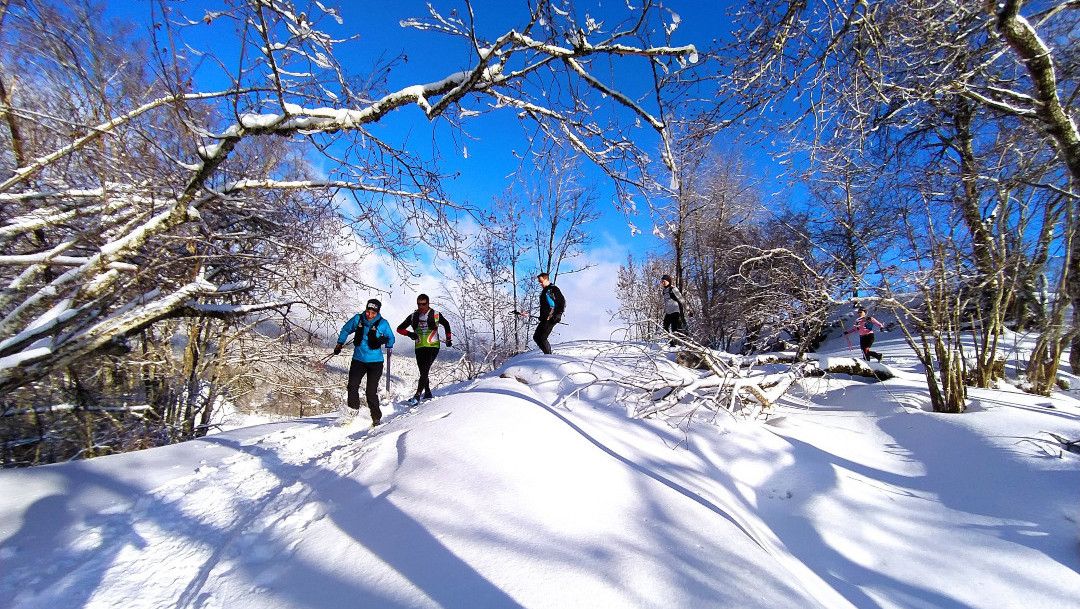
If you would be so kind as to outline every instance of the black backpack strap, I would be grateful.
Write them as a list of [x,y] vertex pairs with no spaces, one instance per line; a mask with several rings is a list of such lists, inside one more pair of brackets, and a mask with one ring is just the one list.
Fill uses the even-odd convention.
[[[433,308],[429,308],[426,321],[428,326],[429,330],[434,326],[434,318],[435,312]],[[413,328],[415,331],[419,331],[419,311],[415,311],[412,316],[413,322]]]

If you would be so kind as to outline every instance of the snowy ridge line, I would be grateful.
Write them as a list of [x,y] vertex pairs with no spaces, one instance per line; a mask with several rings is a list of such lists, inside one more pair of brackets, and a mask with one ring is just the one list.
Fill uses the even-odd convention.
[[[566,372],[588,367],[595,376],[634,374],[634,363],[663,353],[562,343],[556,357],[524,354],[505,367],[512,375],[440,385],[439,404],[406,410],[397,403],[385,410],[385,425],[371,431],[331,427],[327,413],[256,426],[171,446],[50,467],[44,476],[20,469],[0,473],[0,606],[18,609],[49,607],[156,607],[338,609],[342,607],[557,607],[781,609],[912,609],[1017,609],[1072,606],[1080,575],[1076,557],[1079,456],[1015,442],[1024,430],[1046,430],[1068,438],[1080,437],[1080,403],[1065,395],[1051,402],[1016,392],[983,391],[1016,407],[976,409],[964,418],[904,414],[903,404],[926,395],[925,384],[892,382],[879,387],[840,375],[781,400],[788,422],[768,426],[740,420],[718,425],[703,411],[687,439],[674,443],[688,429],[664,427],[684,418],[680,415],[642,421],[623,408],[618,392],[573,381]],[[892,353],[896,366],[910,375],[916,358]],[[953,466],[960,457],[974,461],[959,472]],[[986,481],[957,489],[958,479]],[[900,404],[892,404],[885,389],[897,392]],[[416,369],[398,366],[410,382]]]
[[[636,470],[659,482],[723,517],[737,527],[744,535],[777,561],[780,566],[793,576],[802,588],[811,596],[829,609],[858,609],[850,601],[826,582],[807,565],[790,552],[780,539],[773,535],[771,530],[758,519],[747,518],[744,510],[734,510],[729,512],[698,494],[683,486],[629,462],[609,450],[571,422],[552,410],[552,413],[564,421],[597,447],[632,467]],[[739,504],[735,497],[728,497],[727,501],[733,504]]]
[[[537,396],[524,395],[515,392],[520,399],[539,405],[568,426],[595,447],[631,469],[652,479],[695,502],[728,521],[767,554],[775,559],[779,565],[794,577],[800,586],[812,597],[829,609],[858,609],[852,603],[788,550],[784,544],[759,520],[748,519],[743,510],[736,510],[733,514],[679,483],[659,475],[631,461],[604,445],[579,426],[557,411],[554,406],[546,404]],[[460,394],[491,392],[482,388],[461,391]],[[735,506],[740,503],[737,498],[728,496],[726,501]]]
[[[677,492],[731,522],[739,531],[771,557],[787,572],[791,574],[806,593],[829,609],[857,609],[855,605],[813,571],[811,567],[795,556],[761,519],[748,517],[751,512],[737,508],[729,512],[716,503],[681,484],[636,464],[607,447],[569,419],[557,411],[557,406],[546,404],[538,397],[518,395],[522,398],[538,404],[570,427],[597,448],[622,463]],[[589,366],[589,374],[602,381],[602,375],[619,376],[628,372],[606,362],[602,364],[595,361]],[[739,506],[745,504],[738,497],[730,495],[718,498],[720,503],[729,506]],[[503,373],[528,386],[532,386],[513,372],[514,366],[502,368]],[[555,404],[563,404],[570,396],[578,393],[582,389],[575,387],[569,395],[560,396]],[[760,380],[764,377],[759,376],[748,380]],[[567,376],[582,371],[570,371]]]

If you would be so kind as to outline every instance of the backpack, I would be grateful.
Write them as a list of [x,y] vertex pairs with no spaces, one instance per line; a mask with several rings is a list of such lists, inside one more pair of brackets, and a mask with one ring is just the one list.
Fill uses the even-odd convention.
[[[673,284],[667,288],[667,295],[670,300],[677,303],[679,305],[680,311],[682,310],[685,302],[685,297],[678,290]],[[677,293],[682,300],[681,302],[676,296]]]
[[[439,325],[441,318],[440,314],[432,308],[429,308],[427,320],[427,334],[429,337],[432,332],[436,333],[435,341],[441,340],[438,334]],[[419,338],[420,334],[419,322],[420,320],[420,315],[418,311],[414,311],[411,317],[412,326]],[[429,342],[425,339],[421,342],[425,343]]]
[[[429,308],[427,323],[429,331],[438,326],[440,319],[439,313],[432,308]],[[419,311],[414,311],[412,315],[412,326],[415,330],[419,331]]]
[[364,330],[364,312],[359,313],[360,319],[358,323],[357,328],[354,334],[354,346],[360,346],[362,341],[366,339],[366,336],[361,335]]
[[[559,300],[562,300],[562,310],[559,315],[565,314],[567,307],[567,302],[565,296],[558,287],[551,283],[548,288],[544,289],[548,291],[546,297],[550,299],[550,309],[553,311],[557,309],[559,305]],[[554,295],[558,293],[558,298]]]

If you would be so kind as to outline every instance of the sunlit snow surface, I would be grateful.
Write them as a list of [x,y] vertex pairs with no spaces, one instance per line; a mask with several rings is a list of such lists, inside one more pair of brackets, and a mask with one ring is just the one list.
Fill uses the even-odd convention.
[[[1070,395],[1039,398],[1015,392],[976,390],[970,412],[960,416],[929,413],[926,387],[913,357],[896,338],[879,342],[897,378],[880,384],[838,375],[799,382],[767,420],[747,422],[690,405],[666,417],[638,420],[613,382],[651,371],[674,376],[696,374],[668,365],[671,354],[655,347],[594,342],[563,343],[551,357],[529,352],[478,381],[437,389],[434,402],[388,408],[384,425],[371,432],[364,416],[341,428],[330,415],[238,429],[184,444],[62,465],[0,472],[0,608],[238,608],[449,607],[1014,608],[1075,606],[1080,585],[1080,455],[1058,451],[1044,432],[1080,438],[1080,408]],[[829,356],[850,356],[841,340]],[[412,366],[410,359],[395,355],[395,366]]]

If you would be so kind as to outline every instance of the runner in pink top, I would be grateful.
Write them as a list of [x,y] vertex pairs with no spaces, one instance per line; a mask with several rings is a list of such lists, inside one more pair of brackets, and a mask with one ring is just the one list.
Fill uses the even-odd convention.
[[845,334],[857,331],[860,339],[860,347],[864,355],[864,360],[869,361],[872,356],[881,362],[883,355],[870,349],[874,341],[875,337],[873,326],[875,323],[883,332],[885,327],[881,322],[868,315],[865,308],[860,307],[858,310],[858,317],[852,329],[845,332]]

